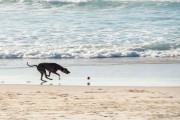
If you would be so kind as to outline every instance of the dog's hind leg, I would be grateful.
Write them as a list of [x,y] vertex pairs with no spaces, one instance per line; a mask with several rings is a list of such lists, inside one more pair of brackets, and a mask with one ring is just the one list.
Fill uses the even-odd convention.
[[40,72],[41,76],[40,80],[44,82],[48,82],[44,80],[43,81],[43,77],[44,73],[43,70],[42,70],[38,67],[37,66],[37,70]]
[[43,72],[39,72],[41,73],[41,81],[46,82],[48,81],[43,80]]

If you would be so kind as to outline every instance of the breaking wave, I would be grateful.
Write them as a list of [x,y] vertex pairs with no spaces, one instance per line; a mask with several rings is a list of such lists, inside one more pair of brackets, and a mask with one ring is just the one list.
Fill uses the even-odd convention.
[[10,47],[6,46],[6,48],[0,50],[0,59],[12,59],[23,58],[38,59],[55,58],[59,59],[60,58],[108,58],[127,57],[176,57],[180,56],[180,45],[176,44],[175,49],[172,49],[172,46],[169,44],[160,44],[156,43],[158,44],[145,45],[140,47],[123,47],[116,45],[110,46],[112,45],[90,45],[70,46],[72,47],[66,46],[20,46]]

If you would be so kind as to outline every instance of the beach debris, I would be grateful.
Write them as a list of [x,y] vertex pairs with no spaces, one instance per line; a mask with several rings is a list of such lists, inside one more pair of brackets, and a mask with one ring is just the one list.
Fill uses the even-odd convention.
[[88,82],[87,85],[90,86],[90,82]]
[[[90,86],[90,81],[88,81],[87,84],[87,86]],[[88,75],[87,80],[90,80],[90,77]]]
[[31,83],[31,81],[26,81],[26,83]]

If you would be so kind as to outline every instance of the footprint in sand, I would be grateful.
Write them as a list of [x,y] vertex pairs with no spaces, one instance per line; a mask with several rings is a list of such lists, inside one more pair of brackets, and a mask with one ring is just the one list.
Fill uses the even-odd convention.
[[131,90],[127,90],[128,92],[139,93],[149,93],[149,91],[143,90],[133,89],[129,89]]

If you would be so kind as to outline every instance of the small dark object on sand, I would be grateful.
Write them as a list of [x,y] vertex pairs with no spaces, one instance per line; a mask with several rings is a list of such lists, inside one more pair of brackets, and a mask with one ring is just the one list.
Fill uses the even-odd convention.
[[90,77],[88,75],[87,80],[90,80]]
[[88,82],[87,85],[90,86],[90,82]]

